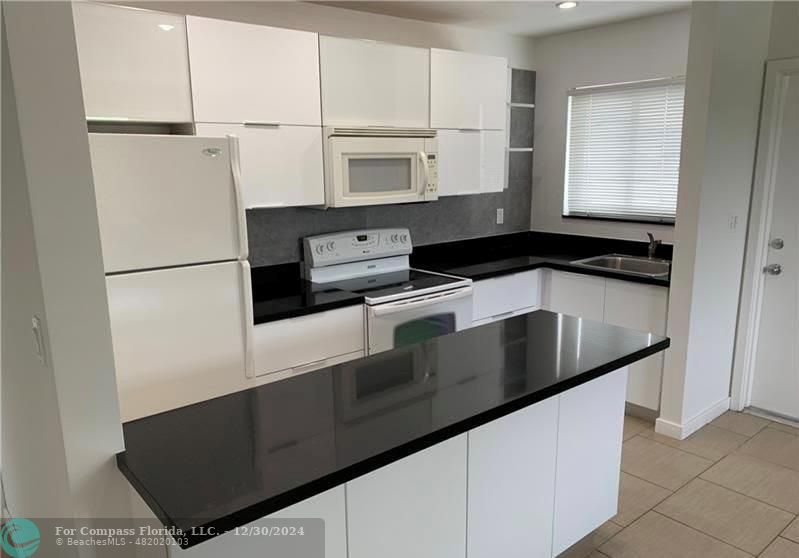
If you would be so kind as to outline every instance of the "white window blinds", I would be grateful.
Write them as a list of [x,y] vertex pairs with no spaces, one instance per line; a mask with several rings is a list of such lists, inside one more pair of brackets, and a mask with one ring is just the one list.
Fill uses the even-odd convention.
[[668,79],[576,89],[569,93],[568,128],[565,179],[564,215],[669,222],[675,221],[684,98],[684,79]]

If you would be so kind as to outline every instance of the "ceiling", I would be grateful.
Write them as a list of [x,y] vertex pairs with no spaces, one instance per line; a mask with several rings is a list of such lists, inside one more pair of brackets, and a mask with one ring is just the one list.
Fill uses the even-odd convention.
[[555,7],[555,1],[533,0],[511,2],[503,1],[375,1],[345,0],[341,1],[319,1],[314,3],[373,13],[418,20],[477,28],[516,35],[537,36],[567,31],[672,11],[688,7],[690,1],[622,1],[582,0],[577,7],[569,10],[562,10]]

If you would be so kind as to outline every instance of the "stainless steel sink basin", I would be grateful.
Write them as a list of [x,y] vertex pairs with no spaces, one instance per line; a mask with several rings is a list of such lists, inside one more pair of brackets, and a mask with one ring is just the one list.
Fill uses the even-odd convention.
[[627,274],[634,275],[657,278],[667,278],[670,271],[670,262],[666,260],[656,259],[651,259],[640,257],[617,254],[611,254],[574,261],[572,263],[578,265],[594,268],[609,270]]

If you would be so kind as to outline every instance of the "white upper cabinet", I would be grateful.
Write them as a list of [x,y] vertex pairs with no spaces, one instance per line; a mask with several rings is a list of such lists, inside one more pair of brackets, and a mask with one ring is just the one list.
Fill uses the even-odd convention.
[[151,122],[192,122],[191,99],[185,21],[184,16],[137,9],[80,2],[74,2],[73,7],[77,46],[86,115],[88,119],[128,120]]
[[316,33],[189,16],[187,20],[191,78],[195,122],[315,125],[321,125],[320,108],[318,39]]
[[355,126],[429,127],[429,50],[372,41],[319,36],[322,89],[322,112],[324,125]]
[[508,77],[507,61],[505,58],[438,49],[430,49],[430,124],[432,128],[477,129],[505,130]]
[[505,133],[499,130],[470,130],[442,129],[437,131],[439,160],[438,174],[439,178],[438,192],[440,196],[472,194],[503,191],[505,183]]

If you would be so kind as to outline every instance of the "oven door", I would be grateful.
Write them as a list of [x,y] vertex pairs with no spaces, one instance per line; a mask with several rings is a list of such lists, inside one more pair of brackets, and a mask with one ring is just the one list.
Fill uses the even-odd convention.
[[472,286],[461,288],[403,300],[368,307],[368,315],[367,319],[369,354],[409,345],[470,327],[472,319]]
[[431,181],[429,159],[435,160],[435,154],[426,152],[427,144],[423,138],[347,137],[330,137],[328,156],[328,177],[327,206],[340,207],[426,201],[436,199],[436,192]]

